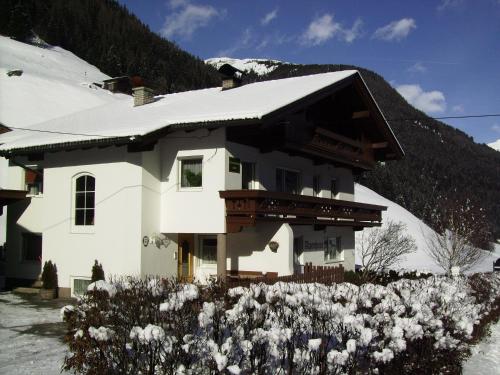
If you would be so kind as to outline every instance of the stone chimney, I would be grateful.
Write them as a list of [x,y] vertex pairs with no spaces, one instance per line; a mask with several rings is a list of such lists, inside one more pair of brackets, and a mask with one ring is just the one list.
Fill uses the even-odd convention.
[[132,88],[134,100],[134,106],[139,106],[154,102],[154,92],[153,90],[149,88],[144,86],[143,86]]
[[242,81],[244,72],[228,64],[223,64],[218,70],[223,77],[222,82],[222,90],[226,90],[238,87],[242,85]]

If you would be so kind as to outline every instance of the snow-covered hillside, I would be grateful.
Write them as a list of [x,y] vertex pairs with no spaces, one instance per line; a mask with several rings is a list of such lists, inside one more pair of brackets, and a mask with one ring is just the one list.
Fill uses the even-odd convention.
[[498,151],[500,151],[500,139],[499,139],[496,141],[488,144],[488,146]]
[[[435,272],[443,272],[434,262],[428,254],[426,250],[426,237],[433,233],[433,230],[410,212],[399,205],[387,199],[366,187],[359,184],[355,184],[355,196],[356,201],[380,205],[388,207],[387,211],[383,212],[383,223],[387,223],[390,220],[396,223],[400,221],[404,223],[409,234],[415,239],[418,250],[414,253],[407,255],[405,259],[401,261],[397,269],[401,268],[405,269]],[[500,246],[497,245],[493,254],[487,253],[485,259],[470,272],[491,271],[493,261],[500,257]],[[363,232],[356,232],[357,240],[359,240]],[[357,253],[356,262],[359,265],[360,259]],[[364,231],[374,230],[370,228]]]
[[212,58],[205,60],[205,64],[206,63],[213,66],[217,69],[224,64],[229,64],[240,70],[248,73],[253,72],[258,75],[264,75],[269,73],[275,70],[280,65],[284,63],[278,60],[256,59],[237,59],[226,57],[218,57],[216,58]]
[[[128,96],[112,94],[92,84],[94,82],[99,82],[110,77],[101,72],[96,67],[91,65],[70,52],[58,47],[52,47],[44,48],[18,42],[6,37],[0,36],[0,101],[2,108],[0,112],[0,122],[6,126],[19,127],[29,127],[37,123],[121,99]],[[9,70],[23,70],[22,76],[7,76]]]

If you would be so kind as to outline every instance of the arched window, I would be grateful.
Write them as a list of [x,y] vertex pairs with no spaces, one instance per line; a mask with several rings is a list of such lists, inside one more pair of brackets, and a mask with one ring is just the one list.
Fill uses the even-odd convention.
[[95,178],[90,175],[81,175],[75,179],[75,206],[74,225],[81,226],[90,226],[94,225],[95,209]]

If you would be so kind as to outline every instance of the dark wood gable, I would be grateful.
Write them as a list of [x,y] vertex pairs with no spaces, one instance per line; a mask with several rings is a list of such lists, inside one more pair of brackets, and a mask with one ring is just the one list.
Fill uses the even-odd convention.
[[228,140],[257,147],[263,152],[277,150],[314,159],[318,164],[327,162],[364,170],[372,169],[377,161],[381,161],[402,158],[403,152],[360,76],[356,75],[266,116],[261,124],[242,127],[237,126],[228,128],[227,133]]

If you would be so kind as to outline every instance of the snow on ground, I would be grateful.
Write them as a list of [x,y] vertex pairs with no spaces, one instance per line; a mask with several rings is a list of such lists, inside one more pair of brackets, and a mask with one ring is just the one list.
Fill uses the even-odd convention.
[[0,340],[2,344],[0,352],[0,374],[19,375],[37,374],[46,375],[59,374],[62,362],[66,352],[66,345],[60,340],[61,320],[58,307],[37,303],[31,303],[26,299],[12,293],[0,293]]
[[[0,101],[2,108],[0,112],[0,122],[7,126],[20,127],[29,127],[35,124],[75,112],[112,102],[126,99],[130,100],[130,96],[121,94],[113,94],[92,84],[110,78],[97,68],[81,59],[72,53],[59,47],[52,47],[44,48],[15,41],[7,37],[0,36]],[[8,76],[7,71],[20,69],[24,73],[20,76]]]
[[259,59],[237,59],[226,57],[217,57],[205,60],[205,63],[213,66],[218,70],[223,64],[228,64],[240,70],[248,73],[252,71],[260,76],[267,74],[275,70],[280,65],[285,63],[279,60]]
[[485,339],[472,348],[472,356],[464,363],[463,372],[464,375],[475,375],[479,374],[484,375],[500,375],[500,321],[491,327],[491,336]]
[[488,146],[498,151],[500,151],[500,139],[499,139],[496,141],[488,144]]
[[[405,259],[401,261],[396,268],[413,269],[423,271],[429,271],[435,273],[441,273],[442,269],[436,265],[430,256],[426,253],[426,236],[432,235],[433,230],[410,212],[399,205],[387,199],[368,188],[359,184],[355,184],[355,200],[359,202],[367,202],[388,207],[387,211],[383,211],[383,223],[387,223],[390,219],[394,222],[400,221],[404,223],[409,234],[415,239],[417,247],[417,252],[407,255]],[[483,272],[492,271],[492,265],[495,260],[500,257],[500,246],[497,244],[493,253],[486,253],[483,261],[471,270],[471,272]],[[356,241],[358,242],[363,232],[374,230],[370,228],[356,233]],[[356,253],[356,264],[360,264],[360,257]]]

